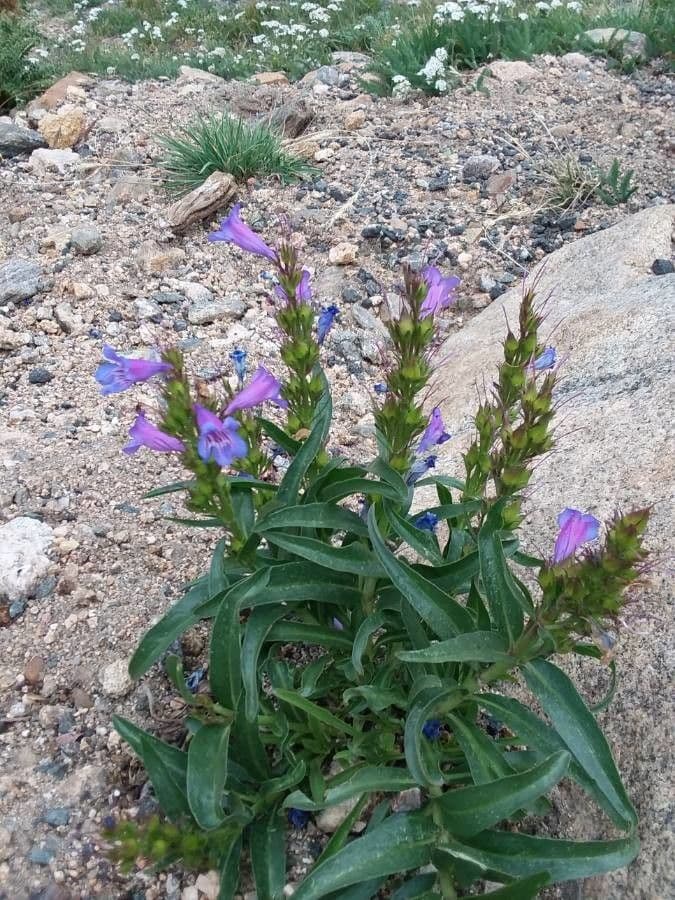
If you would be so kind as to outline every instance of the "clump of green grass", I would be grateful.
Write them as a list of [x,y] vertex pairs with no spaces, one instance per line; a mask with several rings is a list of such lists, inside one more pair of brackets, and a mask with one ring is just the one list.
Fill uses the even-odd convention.
[[38,42],[40,37],[30,23],[12,14],[0,12],[0,114],[23,102],[29,100],[43,89],[47,80],[47,73],[44,67],[29,60],[29,55]]
[[634,171],[630,169],[623,173],[618,159],[614,158],[611,167],[605,172],[600,172],[600,183],[596,190],[596,195],[608,206],[612,207],[627,202],[637,190],[637,186],[633,181]]
[[225,115],[200,120],[188,128],[181,128],[177,135],[163,136],[160,140],[165,152],[159,164],[164,173],[167,188],[173,195],[182,195],[198,187],[213,171],[227,172],[239,181],[258,176],[277,176],[285,183],[298,179],[312,172],[312,167],[302,160],[286,152],[283,148],[279,136],[262,123],[251,124]]
[[573,155],[567,155],[552,162],[543,174],[546,183],[545,196],[547,208],[568,209],[582,208],[597,200],[611,207],[627,202],[637,190],[637,186],[633,181],[633,169],[622,173],[620,161],[615,158],[608,170],[583,166]]

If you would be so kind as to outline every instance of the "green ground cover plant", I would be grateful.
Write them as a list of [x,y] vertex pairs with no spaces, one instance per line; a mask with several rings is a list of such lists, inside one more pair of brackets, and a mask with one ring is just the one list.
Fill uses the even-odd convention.
[[[556,543],[541,555],[525,554],[520,545],[522,497],[538,459],[553,448],[554,390],[559,369],[555,349],[541,341],[542,315],[532,290],[524,290],[518,322],[506,330],[502,362],[476,413],[474,439],[462,456],[461,479],[437,472],[438,448],[450,440],[440,408],[424,408],[440,338],[438,320],[454,301],[458,280],[432,266],[403,272],[401,315],[390,322],[385,380],[372,388],[378,452],[371,461],[345,459],[329,451],[332,416],[331,392],[319,360],[339,309],[313,307],[311,278],[288,235],[274,247],[242,221],[238,204],[209,238],[214,245],[233,244],[272,266],[283,379],[259,365],[250,375],[245,351],[233,350],[231,378],[195,384],[179,349],[167,349],[153,359],[127,357],[106,346],[96,377],[106,397],[154,379],[160,394],[155,411],[139,409],[124,451],[171,453],[185,466],[185,479],[151,490],[149,498],[182,493],[188,511],[180,521],[218,537],[211,560],[183,596],[142,638],[129,666],[138,679],[159,662],[186,706],[184,738],[172,745],[119,716],[114,726],[142,761],[164,815],[145,823],[107,821],[113,855],[128,868],[140,857],[166,864],[216,867],[221,873],[219,900],[232,898],[248,872],[260,900],[281,899],[286,881],[286,839],[324,809],[349,801],[354,805],[293,894],[299,900],[370,898],[383,891],[395,897],[454,898],[486,879],[503,885],[489,896],[525,900],[552,883],[596,875],[628,864],[638,852],[637,817],[595,716],[558,663],[560,654],[577,654],[607,666],[612,686],[616,669],[606,656],[627,588],[642,572],[648,509],[618,513],[603,526],[593,515],[570,507],[559,512]],[[611,837],[581,842],[537,836],[533,823],[551,810],[549,795],[566,778],[576,783],[596,806]],[[200,622],[210,629],[209,657],[198,672],[185,673],[173,642]],[[278,472],[271,463],[281,452],[288,463]],[[358,820],[368,823],[359,835],[352,833]],[[396,799],[408,790],[406,810]]]

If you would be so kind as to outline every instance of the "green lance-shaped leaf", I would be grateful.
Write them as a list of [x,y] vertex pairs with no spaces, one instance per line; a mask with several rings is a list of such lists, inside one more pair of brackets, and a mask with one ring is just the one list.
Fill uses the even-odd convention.
[[623,818],[624,827],[634,826],[637,822],[637,816],[623,785],[607,741],[593,716],[567,675],[552,663],[545,660],[537,660],[527,664],[524,669],[525,678],[528,686],[538,699],[573,757],[593,781],[619,815]]
[[380,577],[386,574],[376,558],[362,543],[353,543],[343,547],[336,547],[316,539],[290,535],[278,532],[265,532],[267,541],[295,555],[328,569],[340,572],[349,573],[365,577]]
[[285,828],[275,808],[268,816],[252,825],[249,832],[249,847],[257,897],[261,900],[281,900],[285,881],[286,862],[285,843]]
[[571,841],[545,838],[516,833],[489,830],[461,843],[449,840],[438,852],[476,865],[484,871],[498,871],[516,878],[547,872],[549,884],[599,875],[627,865],[635,858],[639,850],[639,840],[635,833],[623,839],[604,841]]
[[449,791],[433,801],[439,811],[443,822],[448,831],[459,837],[470,837],[512,815],[515,811],[531,804],[557,784],[566,774],[571,756],[563,751],[552,755],[522,774],[509,775],[486,784]]
[[521,634],[523,627],[523,607],[525,599],[515,582],[509,570],[499,534],[502,524],[502,509],[507,498],[503,498],[492,506],[478,535],[478,548],[480,563],[480,573],[494,627],[513,644]]
[[418,783],[427,786],[439,786],[444,783],[443,776],[438,767],[438,760],[432,744],[423,734],[423,726],[441,707],[454,697],[461,698],[461,693],[457,688],[439,687],[430,687],[419,691],[406,719],[404,735],[404,747],[406,762],[411,773]]
[[289,621],[278,621],[272,627],[265,638],[266,642],[274,642],[316,645],[336,649],[348,653],[352,646],[352,640],[350,636],[333,628]]
[[419,650],[398,652],[397,657],[403,661],[417,663],[433,663],[438,664],[450,662],[491,662],[502,661],[507,662],[512,659],[508,653],[508,641],[501,635],[495,632],[478,631],[463,634],[445,641],[431,643],[429,647]]
[[288,614],[288,609],[282,606],[263,606],[253,610],[246,624],[240,660],[240,676],[242,680],[245,693],[245,716],[250,723],[255,721],[259,707],[258,664],[260,654],[266,638],[273,625],[281,618]]
[[163,811],[170,818],[176,820],[190,813],[187,797],[187,753],[160,740],[122,717],[113,716],[113,725],[122,738],[127,741],[143,763]]
[[208,724],[203,726],[192,736],[188,749],[187,782],[187,795],[191,812],[200,827],[207,830],[217,828],[225,819],[222,801],[227,772],[230,725]]
[[431,857],[431,849],[439,834],[430,818],[419,814],[400,814],[389,817],[381,824],[316,866],[300,885],[294,896],[295,900],[316,900],[338,890],[364,881],[402,872],[428,864]]
[[541,889],[550,882],[550,877],[548,872],[541,872],[513,882],[495,891],[490,891],[482,896],[489,898],[491,897],[495,900],[532,900],[538,896]]
[[223,592],[228,587],[227,575],[225,567],[225,555],[228,544],[227,538],[221,538],[217,543],[213,553],[209,573],[209,596],[213,597]]
[[332,416],[332,405],[329,388],[324,375],[324,391],[318,403],[314,414],[311,432],[295,456],[284,476],[277,492],[276,501],[278,507],[286,507],[295,504],[304,477],[328,438]]
[[178,602],[173,605],[157,624],[150,628],[143,637],[132,657],[129,666],[129,675],[136,680],[145,674],[175,640],[202,618],[206,618],[215,614],[217,604],[210,601],[208,581],[204,579],[192,586]]
[[386,617],[383,613],[379,612],[367,616],[360,625],[353,642],[351,658],[355,670],[359,676],[363,674],[363,668],[362,659],[368,645],[369,640],[374,633],[381,628],[384,623]]
[[239,618],[241,606],[263,592],[269,580],[270,569],[261,569],[250,576],[236,583],[224,597],[214,623],[210,647],[209,680],[211,688],[217,700],[228,709],[236,710],[242,687],[242,677],[243,661],[240,646],[240,627]]
[[460,746],[469,766],[474,783],[478,785],[491,782],[499,778],[514,774],[514,770],[505,759],[497,745],[480,729],[471,722],[467,722],[459,715],[450,715],[450,720],[455,738]]
[[371,507],[368,516],[368,526],[373,548],[393,584],[408,601],[418,614],[441,639],[450,638],[458,634],[474,630],[473,620],[465,608],[417,572],[409,565],[395,556],[387,547],[378,528],[374,507]]
[[283,689],[276,689],[274,692],[279,699],[304,712],[308,715],[327,727],[342,733],[348,734],[354,736],[355,732],[354,728],[341,720],[325,709],[313,703],[294,691]]
[[233,900],[239,884],[241,865],[242,839],[239,834],[221,855],[220,864],[220,887],[217,900]]
[[361,600],[361,594],[356,585],[358,580],[349,574],[333,572],[328,582],[323,567],[304,562],[291,562],[273,566],[270,571],[270,579],[267,588],[253,599],[252,606],[282,604],[290,604],[308,601],[337,604],[347,607],[359,605]]
[[[568,750],[567,746],[556,731],[520,702],[514,699],[494,694],[480,694],[480,704],[494,714],[514,731],[517,737],[517,743],[523,743],[534,749],[540,758],[545,754],[550,754],[560,750]],[[569,770],[569,776],[587,791],[618,827],[625,828],[625,819],[616,812],[596,783],[573,757]]]
[[404,882],[392,895],[391,900],[415,900],[428,894],[434,886],[437,876],[435,872],[420,875],[416,875]]
[[286,797],[284,801],[284,807],[301,809],[314,812],[344,802],[365,793],[384,792],[398,792],[415,786],[417,782],[407,769],[398,767],[376,766],[367,766],[358,770],[348,779],[333,787],[327,788],[323,801],[314,801],[300,791],[295,792]]
[[370,479],[362,477],[355,477],[328,484],[319,491],[319,495],[323,500],[336,502],[341,499],[355,495],[377,496],[398,502],[402,501],[396,488],[386,482],[376,479]]
[[262,533],[276,529],[301,528],[326,529],[337,531],[344,531],[367,537],[368,533],[366,525],[358,515],[348,510],[331,503],[317,503],[304,504],[280,509],[275,509],[260,518],[256,523],[255,531]]

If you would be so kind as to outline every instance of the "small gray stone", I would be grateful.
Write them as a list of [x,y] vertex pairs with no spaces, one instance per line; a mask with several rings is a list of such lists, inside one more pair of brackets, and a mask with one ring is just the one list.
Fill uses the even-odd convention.
[[36,846],[30,849],[28,856],[29,861],[37,865],[48,866],[54,857],[55,855],[55,850],[48,847],[40,847]]
[[654,260],[651,267],[652,272],[656,275],[666,275],[675,272],[675,266],[671,260],[664,258],[659,258]]
[[352,315],[356,323],[362,328],[370,330],[376,330],[382,327],[381,324],[373,314],[362,306],[358,305],[354,305],[352,309]]
[[161,305],[169,305],[182,303],[184,299],[183,294],[175,291],[156,291],[151,295],[150,300]]
[[248,309],[246,305],[236,294],[221,300],[202,304],[196,304],[188,310],[187,317],[190,324],[195,325],[200,325],[209,324],[221,319],[241,319]]
[[133,684],[129,675],[127,659],[117,659],[103,668],[99,674],[99,679],[104,694],[111,697],[118,697],[123,696],[131,690]]
[[492,277],[485,275],[481,275],[479,279],[479,286],[481,291],[485,293],[489,293],[496,286],[496,281]]
[[606,27],[591,29],[583,32],[583,37],[587,38],[592,44],[599,46],[612,46],[621,48],[624,56],[645,56],[647,39],[643,33],[619,28]]
[[73,229],[70,236],[70,243],[75,252],[85,256],[92,255],[99,251],[103,245],[102,238],[99,231],[94,225],[84,224]]
[[141,298],[134,301],[134,309],[137,318],[141,320],[149,320],[157,317],[161,317],[162,313],[158,304],[146,298]]
[[41,286],[40,280],[41,276],[40,266],[35,262],[19,258],[12,258],[0,266],[0,304],[9,303],[17,303],[31,298],[40,290]]
[[28,379],[29,383],[36,385],[45,385],[53,379],[53,374],[47,369],[43,367],[36,367],[29,372]]
[[59,827],[67,825],[70,819],[70,809],[63,807],[52,807],[44,811],[42,818],[45,823],[53,827]]
[[7,158],[11,158],[24,153],[30,153],[35,149],[47,147],[47,144],[39,133],[30,129],[21,127],[13,123],[4,123],[0,122],[0,156]]
[[213,294],[207,287],[195,282],[188,282],[181,285],[182,292],[187,300],[194,304],[207,304],[213,302]]
[[493,156],[485,154],[471,155],[464,164],[462,171],[462,177],[465,182],[469,182],[488,178],[494,172],[499,168],[500,164],[499,160]]
[[325,65],[318,68],[315,73],[317,82],[332,86],[339,84],[340,74],[337,68],[333,66],[327,66]]
[[18,599],[13,602],[9,607],[9,616],[12,621],[22,615],[25,611],[26,607],[26,602],[22,599]]

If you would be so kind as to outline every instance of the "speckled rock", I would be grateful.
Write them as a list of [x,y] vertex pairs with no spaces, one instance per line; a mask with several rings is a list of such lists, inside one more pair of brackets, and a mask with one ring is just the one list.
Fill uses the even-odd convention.
[[40,289],[41,268],[36,262],[19,258],[12,258],[0,266],[0,304],[9,303],[14,303],[29,299],[35,295]]
[[[670,728],[675,716],[675,700],[671,688],[674,578],[671,561],[675,552],[673,512],[675,444],[670,426],[675,395],[672,365],[675,329],[675,275],[649,275],[652,259],[669,256],[675,206],[658,206],[644,210],[613,227],[566,246],[551,255],[539,275],[538,294],[548,296],[549,321],[557,323],[552,338],[564,363],[557,398],[564,426],[557,429],[555,452],[537,465],[525,507],[524,535],[539,552],[554,545],[556,514],[565,506],[579,507],[607,520],[616,509],[653,505],[646,541],[653,554],[648,580],[633,592],[622,618],[627,622],[615,654],[620,676],[616,698],[600,718],[640,818],[641,854],[629,868],[584,883],[584,899],[615,897],[630,900],[675,895],[675,836],[670,825],[674,817],[672,783],[675,768]],[[439,449],[439,470],[456,474],[460,471],[459,453],[472,434],[470,418],[476,407],[476,382],[491,376],[500,354],[505,316],[516,322],[520,288],[509,292],[445,343],[438,356],[448,360],[446,373],[439,372],[437,389],[447,428],[457,436]],[[556,831],[575,838],[603,835],[603,817],[585,797],[566,789]],[[598,700],[606,687],[606,671],[600,666],[566,661],[585,695]]]
[[118,659],[104,667],[99,674],[99,678],[102,690],[107,696],[114,697],[124,696],[132,688],[133,684],[128,672],[128,660],[124,659]]
[[47,573],[50,563],[47,552],[53,541],[53,529],[46,524],[30,517],[20,516],[0,526],[0,595],[13,599],[32,594],[40,581]]

